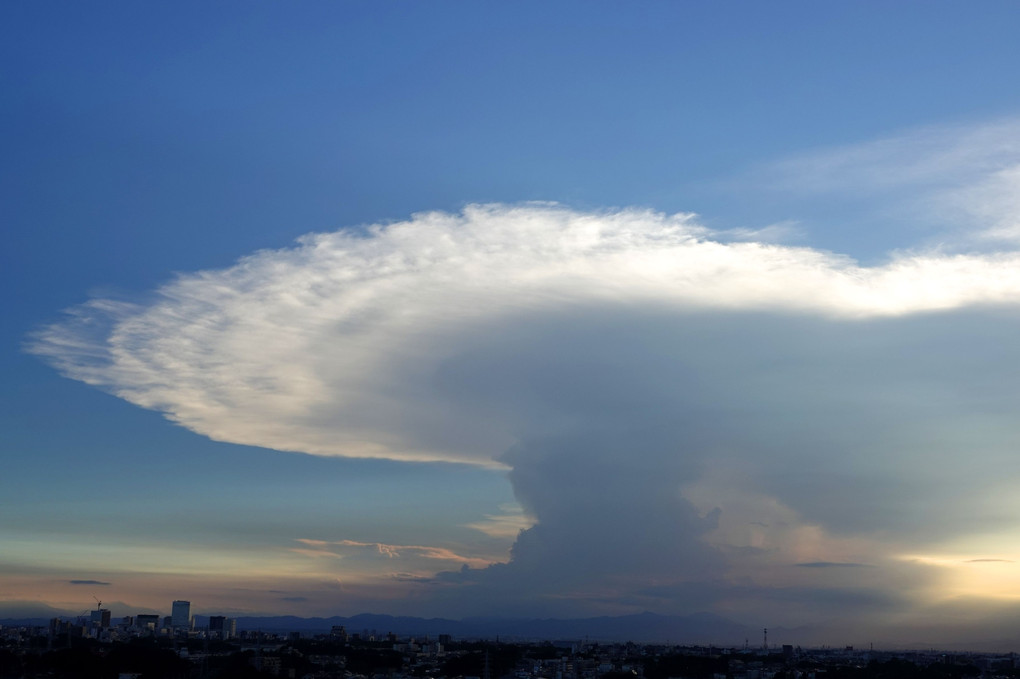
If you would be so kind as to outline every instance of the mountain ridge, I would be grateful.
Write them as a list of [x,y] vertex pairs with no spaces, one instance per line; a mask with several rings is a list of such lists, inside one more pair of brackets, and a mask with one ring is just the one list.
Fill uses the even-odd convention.
[[681,616],[644,612],[637,614],[580,618],[508,618],[497,616],[475,616],[458,620],[442,618],[426,618],[364,613],[349,617],[337,616],[326,618],[299,618],[295,616],[271,616],[265,617],[241,616],[237,618],[238,628],[272,631],[328,631],[334,626],[342,624],[350,635],[373,631],[379,636],[392,633],[402,636],[447,634],[459,638],[497,638],[528,640],[578,639],[652,642],[663,641],[690,643],[742,643],[747,637],[747,627],[716,615],[702,612]]

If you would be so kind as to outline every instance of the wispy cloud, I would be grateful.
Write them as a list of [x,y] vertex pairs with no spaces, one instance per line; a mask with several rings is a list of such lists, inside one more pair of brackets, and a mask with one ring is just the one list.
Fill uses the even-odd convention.
[[324,556],[342,558],[344,549],[368,550],[388,559],[417,558],[464,564],[476,567],[482,567],[492,564],[491,560],[464,556],[446,548],[433,546],[390,544],[379,542],[366,542],[350,540],[326,541],[307,539],[297,539],[300,543],[308,545],[310,549],[295,548],[291,551],[315,557]]
[[983,124],[934,125],[867,142],[816,151],[767,165],[755,174],[756,181],[775,190],[802,195],[807,194],[839,196],[839,200],[852,199],[854,208],[879,212],[886,221],[908,221],[936,242],[959,246],[991,241],[1020,244],[1020,141],[1020,119],[1005,119]]
[[762,243],[783,243],[798,240],[804,235],[798,223],[794,220],[788,220],[773,224],[758,228],[737,228],[714,233],[714,237],[724,241],[748,241]]
[[817,561],[813,562],[807,562],[795,564],[799,567],[810,568],[853,568],[872,567],[868,564],[849,562],[838,562]]
[[81,585],[104,586],[108,586],[113,583],[108,582],[93,580],[70,580],[68,584],[75,585]]
[[465,524],[466,527],[474,529],[492,537],[501,538],[515,538],[522,531],[534,525],[534,519],[525,515],[519,506],[500,507],[505,513],[488,515],[483,520]]

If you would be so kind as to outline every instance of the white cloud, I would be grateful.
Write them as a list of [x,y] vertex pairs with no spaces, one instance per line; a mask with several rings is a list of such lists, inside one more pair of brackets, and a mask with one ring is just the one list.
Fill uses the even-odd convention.
[[434,399],[435,370],[462,350],[480,328],[527,322],[528,316],[572,308],[663,308],[679,314],[699,310],[782,311],[851,318],[901,315],[981,304],[1014,303],[1020,299],[1020,254],[899,256],[883,267],[866,268],[840,257],[808,249],[745,242],[725,244],[709,240],[690,215],[667,216],[639,209],[587,214],[552,205],[469,206],[461,215],[426,212],[407,222],[304,237],[296,248],[256,253],[229,269],[184,275],[160,289],[154,303],[138,306],[96,300],[72,310],[68,320],[40,331],[31,347],[70,377],[103,387],[134,404],[164,412],[170,419],[214,439],[322,455],[488,463],[515,440],[504,422],[481,419],[467,421]]
[[[903,605],[904,582],[914,583],[916,596],[931,583],[892,560],[891,543],[925,554],[981,523],[988,535],[1012,536],[1020,529],[999,499],[1018,480],[1007,465],[1015,451],[1020,349],[1012,340],[1020,329],[1020,253],[902,252],[871,268],[822,250],[752,242],[721,242],[688,214],[668,216],[645,210],[584,212],[545,204],[468,206],[461,214],[425,213],[405,222],[304,237],[294,248],[256,253],[228,269],[184,275],[160,289],[151,303],[130,305],[94,300],[37,334],[31,349],[71,377],[99,386],[214,439],[322,455],[507,466],[516,496],[534,526],[501,516],[472,526],[495,536],[523,527],[505,564],[420,545],[303,541],[300,554],[351,559],[356,552],[468,566],[436,577],[444,614],[473,614],[496,601],[522,611],[571,602],[581,614],[602,600],[667,611],[724,602],[737,582],[746,602],[751,587],[785,587],[809,580],[799,610],[852,599],[861,586],[875,593],[866,607]],[[868,563],[875,568],[802,568],[797,563]]]

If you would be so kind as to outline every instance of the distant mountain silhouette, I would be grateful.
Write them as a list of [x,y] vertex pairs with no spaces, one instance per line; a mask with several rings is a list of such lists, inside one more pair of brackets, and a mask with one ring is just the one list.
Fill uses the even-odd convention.
[[527,640],[580,639],[607,641],[661,642],[742,645],[750,632],[746,627],[710,613],[700,613],[684,616],[668,616],[645,612],[640,614],[621,616],[607,616],[577,619],[536,619],[477,617],[458,620],[362,614],[350,617],[306,618],[291,616],[257,617],[237,617],[237,629],[259,629],[266,631],[328,632],[333,625],[343,625],[349,634],[362,634],[367,630],[381,636],[391,632],[400,636],[449,634],[457,638],[496,638]]

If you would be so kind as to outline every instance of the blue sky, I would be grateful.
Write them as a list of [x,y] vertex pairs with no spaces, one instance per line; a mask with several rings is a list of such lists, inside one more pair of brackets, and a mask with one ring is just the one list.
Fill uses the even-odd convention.
[[[710,610],[753,624],[828,625],[837,600],[848,624],[901,630],[969,615],[971,638],[982,638],[1020,595],[1007,564],[1020,555],[1002,547],[1020,528],[1010,495],[1015,324],[1020,98],[1015,86],[1019,10],[1014,3],[459,3],[9,4],[0,9],[3,339],[0,610],[86,609],[95,594],[125,614],[189,598],[198,612],[576,615]],[[624,519],[649,525],[626,540],[605,536]],[[108,581],[97,592],[70,580]],[[606,566],[572,571],[580,560]]]

